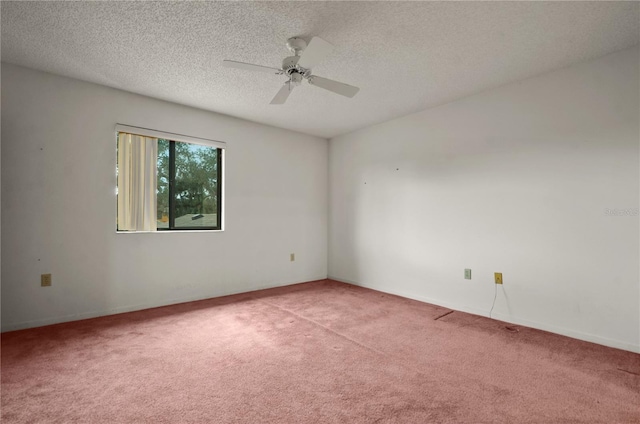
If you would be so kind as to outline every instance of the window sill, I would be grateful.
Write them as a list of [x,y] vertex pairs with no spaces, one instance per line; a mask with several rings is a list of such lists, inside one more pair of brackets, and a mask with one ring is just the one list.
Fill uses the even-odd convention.
[[226,231],[222,229],[223,230],[173,230],[151,231],[120,231],[116,230],[116,234],[154,234],[177,233],[218,233]]

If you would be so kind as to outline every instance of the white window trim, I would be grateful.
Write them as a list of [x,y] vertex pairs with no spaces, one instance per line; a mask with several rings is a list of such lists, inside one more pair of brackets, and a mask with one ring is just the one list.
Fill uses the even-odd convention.
[[224,149],[226,148],[226,143],[220,141],[172,133],[160,131],[139,127],[117,124],[116,127],[116,132],[121,132],[156,138],[202,145]]

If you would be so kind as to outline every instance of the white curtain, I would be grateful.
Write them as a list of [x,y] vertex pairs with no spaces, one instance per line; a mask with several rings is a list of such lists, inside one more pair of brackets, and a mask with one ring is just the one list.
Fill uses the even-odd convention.
[[120,132],[118,139],[118,231],[157,231],[157,202],[156,198],[157,176],[157,138],[148,137]]

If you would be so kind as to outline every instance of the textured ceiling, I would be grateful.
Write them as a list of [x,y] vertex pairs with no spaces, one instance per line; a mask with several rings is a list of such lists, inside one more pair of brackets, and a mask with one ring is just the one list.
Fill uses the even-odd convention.
[[[474,93],[639,44],[640,6],[637,2],[11,2],[1,2],[2,61],[59,74],[179,103],[328,138],[431,107]],[[351,100],[305,84],[295,90],[283,107],[268,104],[286,77],[225,68],[221,66],[223,58],[277,67],[289,53],[284,44],[291,36],[319,36],[336,46],[332,54],[314,69],[314,74],[361,87],[359,94]]]

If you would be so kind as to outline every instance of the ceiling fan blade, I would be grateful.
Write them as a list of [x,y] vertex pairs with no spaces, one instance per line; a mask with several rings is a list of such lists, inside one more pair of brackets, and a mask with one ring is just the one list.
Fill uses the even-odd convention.
[[311,76],[309,79],[309,83],[332,92],[351,98],[355,96],[358,92],[360,88],[332,80],[320,77],[315,76]]
[[240,69],[253,71],[257,71],[275,74],[279,74],[282,72],[280,69],[258,65],[241,62],[228,60],[223,60],[223,66],[227,67]]
[[275,96],[270,103],[271,104],[284,104],[289,96],[294,87],[290,83],[290,81],[287,81],[278,92]]
[[307,69],[311,69],[329,54],[333,50],[334,46],[326,41],[318,37],[313,37],[308,46],[304,49],[300,58],[297,64],[301,67]]

